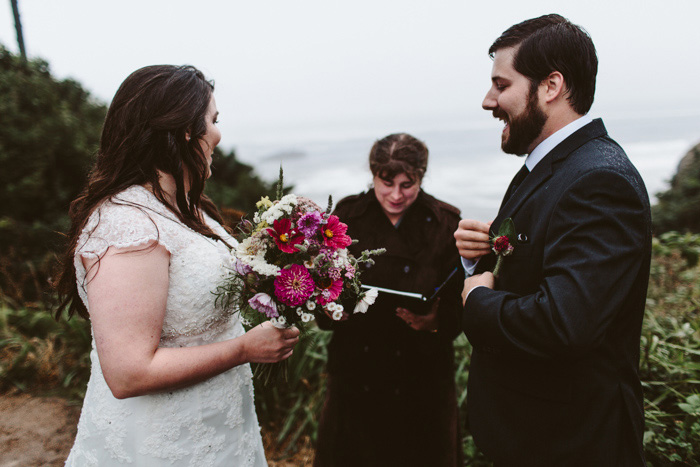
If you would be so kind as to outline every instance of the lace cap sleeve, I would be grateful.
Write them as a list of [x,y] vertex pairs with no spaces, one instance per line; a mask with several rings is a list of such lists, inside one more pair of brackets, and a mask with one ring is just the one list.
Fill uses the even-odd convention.
[[167,229],[162,227],[164,222],[173,222],[162,214],[159,209],[153,209],[148,202],[144,203],[126,197],[126,199],[119,198],[105,202],[92,213],[79,239],[75,255],[90,258],[101,257],[109,247],[122,248],[133,247],[143,245],[153,241],[157,241],[172,253],[172,246],[168,240]]

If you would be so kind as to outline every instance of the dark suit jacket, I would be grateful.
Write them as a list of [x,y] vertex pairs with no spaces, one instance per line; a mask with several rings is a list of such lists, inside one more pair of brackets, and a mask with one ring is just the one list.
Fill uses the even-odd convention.
[[[648,196],[641,178],[621,148],[609,137],[601,120],[597,119],[570,136],[542,159],[500,211],[491,228],[496,232],[502,221],[510,216],[521,239],[511,256],[506,257],[495,291],[481,287],[470,292],[463,314],[463,329],[473,347],[468,387],[468,424],[478,447],[499,466],[644,466],[642,442],[643,424],[643,395],[638,375],[639,343],[648,281],[651,250],[651,226]],[[493,253],[478,262],[482,269],[493,264]]]

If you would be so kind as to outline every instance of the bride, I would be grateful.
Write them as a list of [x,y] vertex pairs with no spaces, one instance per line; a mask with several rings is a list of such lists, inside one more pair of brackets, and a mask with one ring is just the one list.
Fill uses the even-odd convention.
[[221,218],[213,203],[202,193],[209,174],[213,150],[220,140],[213,87],[195,67],[149,66],[135,71],[122,83],[108,110],[95,166],[90,175],[87,187],[71,206],[72,225],[58,286],[64,309],[90,319],[93,333],[92,369],[74,445],[66,462],[70,466],[105,466],[123,464],[158,466],[266,466],[253,397],[252,377],[248,362],[277,362],[290,356],[298,338],[297,329],[279,330],[266,323],[245,332],[238,318],[217,308],[213,291],[229,263],[229,251],[236,241],[220,226]]

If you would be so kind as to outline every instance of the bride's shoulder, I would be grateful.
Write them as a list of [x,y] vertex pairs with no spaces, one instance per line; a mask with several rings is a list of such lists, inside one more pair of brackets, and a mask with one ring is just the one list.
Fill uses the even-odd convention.
[[99,254],[105,251],[109,246],[122,247],[138,246],[154,240],[162,243],[163,233],[167,234],[169,224],[173,223],[172,217],[167,210],[147,188],[136,185],[125,189],[100,203],[93,211],[85,225],[81,234],[78,245],[81,252]]

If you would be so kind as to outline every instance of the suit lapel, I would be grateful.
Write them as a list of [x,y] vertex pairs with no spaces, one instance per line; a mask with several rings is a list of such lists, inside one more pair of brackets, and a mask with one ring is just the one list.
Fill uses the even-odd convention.
[[568,137],[548,153],[535,167],[531,173],[527,176],[507,202],[501,208],[492,225],[492,232],[497,232],[500,225],[503,220],[514,216],[525,201],[552,176],[561,162],[571,153],[592,139],[604,136],[608,133],[601,119],[595,119]]

